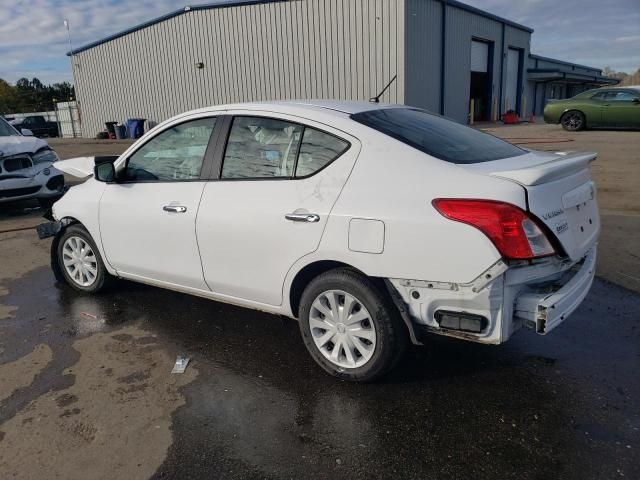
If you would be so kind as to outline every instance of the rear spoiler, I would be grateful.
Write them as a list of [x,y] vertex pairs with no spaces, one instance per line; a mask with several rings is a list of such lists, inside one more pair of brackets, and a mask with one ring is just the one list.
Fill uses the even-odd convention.
[[81,178],[85,178],[93,175],[94,171],[94,166],[97,164],[107,162],[113,162],[119,158],[118,156],[94,156],[90,157],[78,157],[65,160],[62,160],[55,162],[54,167],[59,170],[70,175]]
[[544,183],[553,179],[562,178],[584,169],[588,168],[589,164],[597,158],[597,153],[593,152],[579,153],[559,153],[550,160],[536,165],[523,167],[518,169],[510,170],[488,172],[488,174],[494,177],[508,179],[527,186],[532,186]]

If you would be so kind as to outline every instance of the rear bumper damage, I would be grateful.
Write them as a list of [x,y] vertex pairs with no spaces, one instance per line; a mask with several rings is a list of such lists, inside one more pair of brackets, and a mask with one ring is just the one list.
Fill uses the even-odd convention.
[[585,298],[593,282],[597,249],[595,244],[583,259],[575,263],[557,258],[549,258],[532,263],[508,264],[501,260],[488,269],[473,281],[467,284],[403,279],[387,279],[387,285],[406,322],[411,324],[413,343],[420,343],[425,333],[435,333],[490,344],[499,344],[508,340],[514,332],[524,326],[543,335],[555,328],[573,312]]
[[545,335],[562,323],[580,304],[584,299],[589,291],[595,275],[596,257],[597,257],[596,248],[592,248],[585,258],[566,272],[557,284],[546,285],[531,288],[528,292],[520,294],[517,298],[514,315],[525,321],[525,325],[540,334]]

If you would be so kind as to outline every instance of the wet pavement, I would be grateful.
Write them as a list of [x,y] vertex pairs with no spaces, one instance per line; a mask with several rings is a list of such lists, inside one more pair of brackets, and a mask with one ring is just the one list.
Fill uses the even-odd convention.
[[[56,283],[49,269],[43,266],[4,284],[10,293],[1,302],[18,307],[13,318],[0,320],[0,367],[20,360],[42,345],[51,350],[50,358],[29,383],[0,398],[0,477],[37,478],[8,456],[8,451],[20,451],[22,438],[34,438],[68,427],[82,442],[70,453],[63,478],[236,478],[290,478],[587,479],[640,478],[640,295],[598,279],[586,301],[569,320],[546,338],[522,331],[501,347],[485,346],[436,337],[424,348],[413,348],[395,371],[378,383],[361,385],[337,381],[317,368],[303,347],[295,321],[121,280],[109,293],[86,297]],[[167,375],[177,354],[190,355],[189,377]],[[144,415],[169,390],[165,404],[137,429],[127,430],[127,424]],[[47,466],[47,453],[35,448],[27,461]],[[166,446],[153,451],[154,433],[164,430],[167,426]],[[95,412],[91,404],[107,399],[113,401]],[[109,388],[110,368],[122,371]],[[102,441],[98,450],[86,450],[85,445]],[[41,422],[37,429],[20,433],[34,422]],[[111,425],[106,419],[120,416],[123,421]],[[112,463],[120,475],[110,476]],[[65,455],[63,443],[56,454]],[[112,407],[105,420],[99,417]]]

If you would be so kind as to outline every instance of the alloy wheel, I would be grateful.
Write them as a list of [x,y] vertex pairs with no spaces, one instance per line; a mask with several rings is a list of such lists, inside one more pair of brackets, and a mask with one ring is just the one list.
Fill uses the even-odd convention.
[[96,280],[98,272],[98,266],[97,259],[90,245],[82,238],[78,236],[70,236],[64,243],[62,250],[63,264],[69,278],[75,283],[83,287],[91,286]]
[[582,126],[583,121],[582,116],[578,113],[574,112],[570,113],[564,115],[562,123],[567,129],[574,130],[579,130]]
[[339,290],[329,290],[318,295],[312,304],[309,315],[309,324],[312,337],[316,346],[323,356],[332,363],[342,368],[355,368],[363,366],[371,359],[375,350],[377,337],[375,328],[370,314],[361,301],[349,293]]

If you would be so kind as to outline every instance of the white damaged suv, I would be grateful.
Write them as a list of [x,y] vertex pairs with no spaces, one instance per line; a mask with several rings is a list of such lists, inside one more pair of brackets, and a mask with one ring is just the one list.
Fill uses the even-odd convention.
[[303,341],[316,362],[332,375],[351,380],[367,381],[386,373],[397,362],[409,341],[420,345],[428,332],[489,344],[503,343],[522,326],[544,336],[564,321],[584,299],[593,281],[600,221],[589,165],[596,155],[529,152],[492,136],[411,107],[356,102],[308,101],[240,104],[206,108],[179,115],[157,126],[117,158],[79,158],[60,162],[60,170],[94,177],[72,189],[53,206],[53,222],[39,226],[40,237],[54,236],[52,264],[57,277],[79,291],[96,292],[115,276],[299,319]]
[[0,117],[0,204],[22,200],[37,199],[42,206],[48,206],[63,195],[64,187],[64,175],[54,167],[53,163],[58,161],[58,156],[49,146],[46,141],[33,137],[30,131],[25,129],[21,133]]

